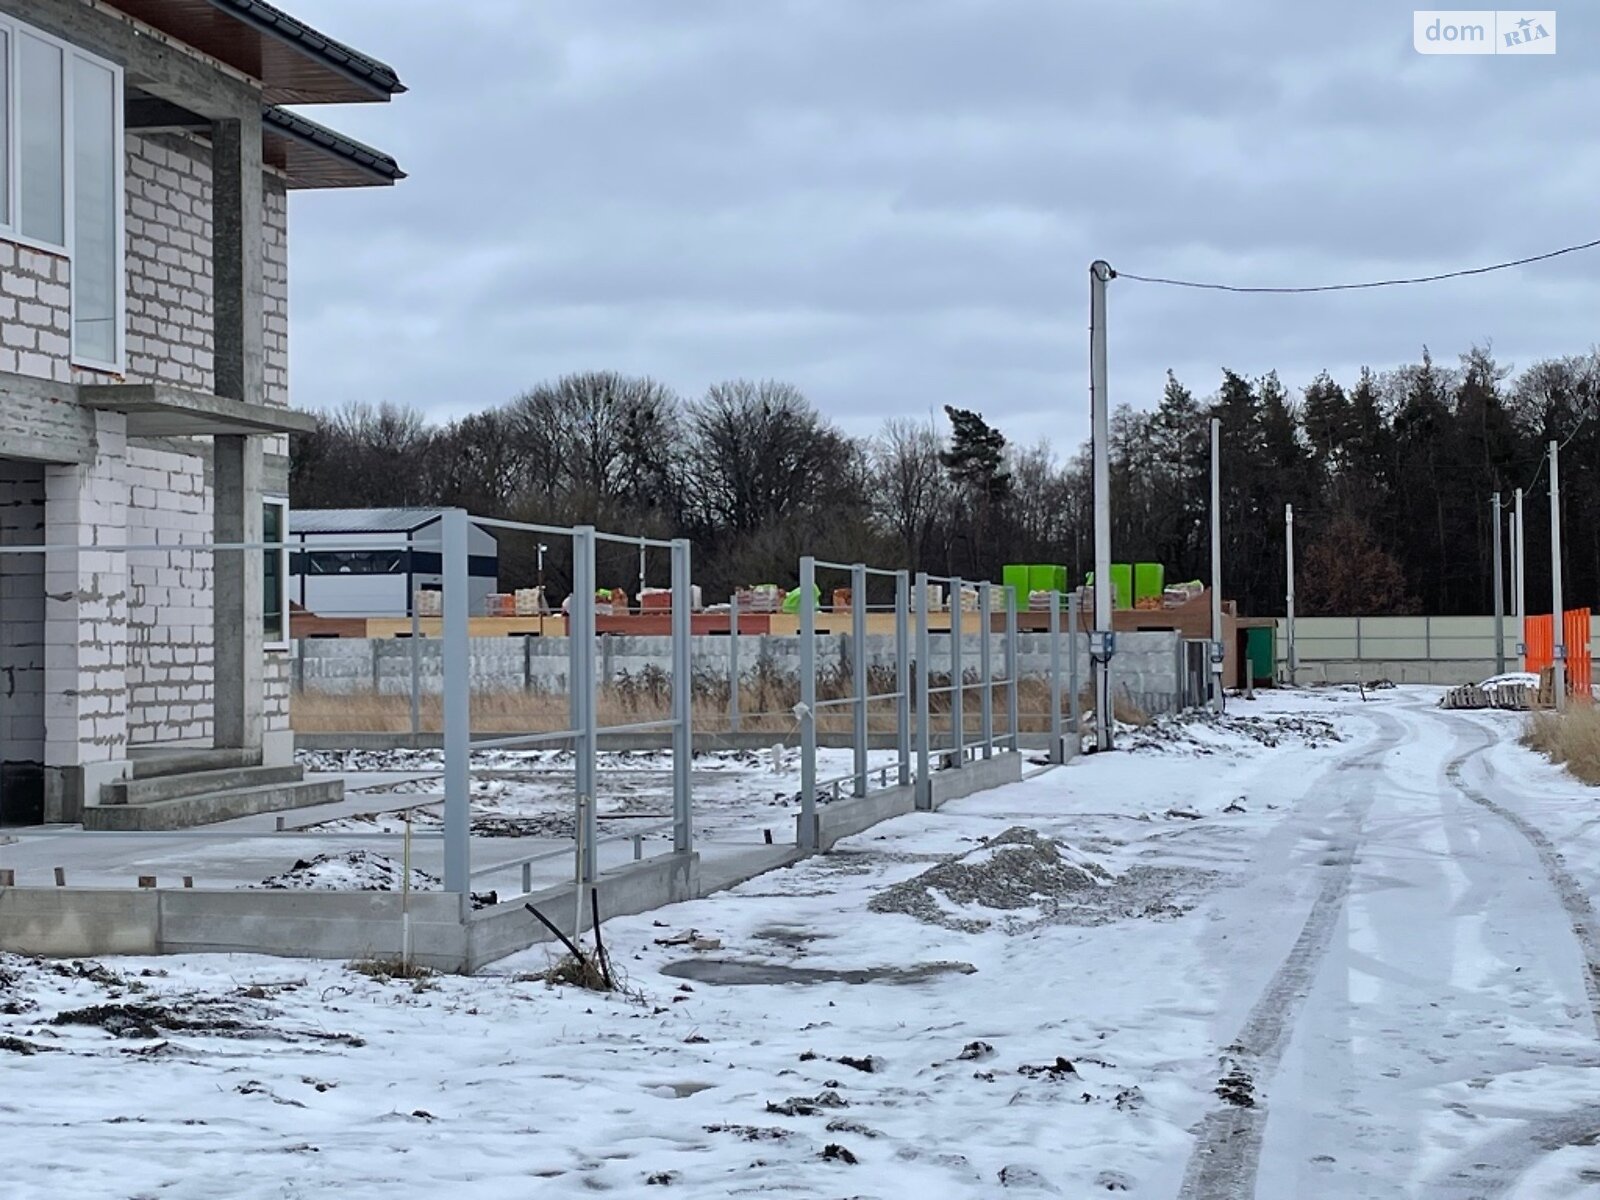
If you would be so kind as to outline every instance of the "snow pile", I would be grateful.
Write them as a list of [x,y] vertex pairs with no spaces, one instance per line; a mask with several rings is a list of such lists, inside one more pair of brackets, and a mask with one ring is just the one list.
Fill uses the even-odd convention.
[[[338,891],[400,891],[406,878],[404,866],[384,854],[357,848],[340,854],[319,854],[309,860],[299,860],[288,870],[261,881],[255,888],[275,890]],[[409,877],[409,889],[413,891],[442,891],[443,880],[428,872],[413,867]],[[473,893],[473,907],[483,907],[497,903],[496,893]]]
[[1258,747],[1273,748],[1300,746],[1316,750],[1344,740],[1332,719],[1301,714],[1258,715],[1227,713],[1219,715],[1208,709],[1160,715],[1144,726],[1132,729],[1120,736],[1119,748],[1136,752],[1174,753],[1201,756],[1217,754],[1236,755],[1252,752]]

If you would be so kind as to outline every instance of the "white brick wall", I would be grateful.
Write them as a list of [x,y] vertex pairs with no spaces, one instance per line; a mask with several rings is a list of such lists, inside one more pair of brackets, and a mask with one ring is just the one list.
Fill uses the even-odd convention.
[[164,382],[209,393],[213,378],[211,313],[212,283],[212,232],[211,167],[209,147],[192,138],[176,134],[129,135],[127,139],[126,181],[127,311],[127,379],[138,382]]
[[48,553],[45,569],[46,691],[45,722],[47,763],[61,768],[123,759],[127,741],[127,554],[113,548],[127,545],[126,418],[120,413],[95,414],[97,458],[88,465],[46,465],[44,472],[46,526],[51,542],[87,548]]
[[[212,176],[209,146],[197,138],[175,134],[128,134],[126,140],[126,381],[166,383],[209,393],[214,385],[212,322],[213,269]],[[70,265],[65,257],[0,240],[0,371],[68,382],[106,382],[107,374],[70,367]],[[268,404],[288,405],[287,194],[280,179],[268,174],[263,188],[264,398]]]
[[[19,721],[16,737],[48,744],[48,762],[60,766],[117,760],[128,745],[208,740],[213,736],[214,668],[211,554],[183,551],[61,555],[33,565],[49,586],[48,623],[52,675],[36,706],[12,707]],[[212,322],[212,178],[209,146],[187,135],[128,135],[126,143],[127,382],[160,382],[208,393],[214,389]],[[40,513],[48,511],[53,540],[98,545],[212,540],[212,503],[203,457],[162,446],[127,445],[120,416],[96,415],[97,460],[88,466],[49,466],[38,478]],[[0,240],[0,371],[60,382],[107,382],[107,375],[70,366],[70,265],[65,257]],[[288,406],[287,194],[280,180],[268,174],[263,189],[264,401]],[[266,730],[288,728],[289,667],[286,654],[269,654],[265,670]],[[7,636],[18,640],[28,610],[6,590],[34,586],[0,572],[0,704],[4,699]],[[0,460],[0,538],[5,538],[10,486]],[[268,453],[287,453],[285,438],[271,438]]]
[[268,733],[290,729],[289,713],[292,663],[290,651],[268,651],[264,667],[265,694],[264,699],[264,729]]
[[[213,733],[213,555],[203,551],[130,552],[128,568],[128,731],[131,746],[176,741],[206,742]],[[129,447],[127,471],[129,490],[128,543],[207,543],[213,540],[212,494],[206,483],[204,460],[199,455],[137,446]]]
[[264,187],[264,243],[263,252],[264,312],[264,399],[267,404],[285,407],[289,406],[288,347],[288,272],[287,193],[279,180],[268,177]]
[[70,382],[70,293],[68,287],[68,262],[65,257],[0,240],[0,372],[9,372],[62,382]]

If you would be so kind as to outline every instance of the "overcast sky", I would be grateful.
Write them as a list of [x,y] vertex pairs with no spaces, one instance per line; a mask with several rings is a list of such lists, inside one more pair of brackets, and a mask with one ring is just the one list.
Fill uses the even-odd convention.
[[[1560,10],[1556,56],[1419,56],[1412,47],[1412,7],[1366,0],[1314,5],[1255,0],[472,0],[471,4],[304,0],[291,7],[326,32],[391,63],[411,90],[390,104],[318,109],[309,115],[393,153],[410,176],[394,189],[296,194],[291,206],[292,364],[295,403],[319,409],[358,399],[412,404],[440,420],[500,402],[538,381],[590,368],[651,375],[689,396],[732,376],[790,380],[852,434],[949,404],[978,408],[1021,443],[1045,436],[1065,455],[1087,436],[1087,264],[1096,257],[1133,272],[1265,285],[1340,282],[1474,266],[1600,237],[1594,119],[1600,108],[1600,19],[1591,3]],[[1296,389],[1325,367],[1340,377],[1417,358],[1424,343],[1445,361],[1479,340],[1513,365],[1590,348],[1600,307],[1600,250],[1472,281],[1324,297],[1238,297],[1112,282],[1109,325],[1112,402],[1153,405],[1169,366],[1199,394],[1214,392],[1223,365],[1252,376],[1274,368]]]

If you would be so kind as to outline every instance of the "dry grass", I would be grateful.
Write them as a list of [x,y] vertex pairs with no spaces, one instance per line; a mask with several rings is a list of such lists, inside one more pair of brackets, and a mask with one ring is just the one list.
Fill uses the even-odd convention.
[[[345,695],[305,692],[291,697],[291,724],[302,733],[406,732],[410,731],[410,696],[368,692]],[[472,698],[472,729],[484,733],[545,732],[569,728],[568,701],[563,693],[515,692],[479,693]],[[800,698],[795,682],[757,682],[740,689],[741,731],[786,735],[799,727],[792,709]],[[625,680],[600,690],[599,715],[602,726],[667,719],[671,712],[668,692]],[[1018,687],[1019,723],[1023,732],[1048,732],[1049,687],[1042,679],[1023,679]],[[695,729],[717,734],[729,728],[728,689],[724,683],[716,688],[700,687],[693,701]],[[816,720],[819,732],[848,733],[854,728],[849,706],[821,709]],[[868,726],[871,733],[892,733],[896,720],[894,700],[869,703]],[[964,694],[963,726],[970,734],[980,732],[981,685],[972,684]],[[431,694],[420,701],[420,724],[425,733],[442,730],[441,698]],[[950,730],[950,695],[935,695],[930,704],[933,731]],[[1150,718],[1128,699],[1120,696],[1114,706],[1118,721],[1143,726]],[[993,705],[997,727],[1004,728],[1006,697],[1004,686],[994,688]],[[819,701],[847,695],[843,687],[818,685]],[[874,679],[873,691],[893,691],[893,681]],[[1092,702],[1085,693],[1081,705],[1086,712]],[[936,678],[935,687],[948,681]]]
[[373,958],[354,960],[347,965],[349,970],[380,982],[395,980],[422,981],[431,979],[438,974],[432,968],[398,957],[388,958]]
[[1565,765],[1572,774],[1587,784],[1600,786],[1600,709],[1592,704],[1574,704],[1563,714],[1547,711],[1535,713],[1528,722],[1521,740],[1523,744],[1545,755],[1554,763]]

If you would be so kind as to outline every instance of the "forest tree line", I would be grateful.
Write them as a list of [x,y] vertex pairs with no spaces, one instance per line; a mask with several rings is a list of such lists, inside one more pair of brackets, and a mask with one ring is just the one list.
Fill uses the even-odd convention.
[[[947,407],[942,418],[888,420],[873,438],[848,438],[789,383],[732,381],[687,400],[652,379],[599,372],[571,375],[445,425],[393,405],[350,404],[294,441],[290,501],[297,507],[461,506],[480,516],[693,540],[694,576],[710,602],[750,583],[793,584],[800,555],[996,580],[1007,562],[1064,562],[1077,580],[1092,568],[1092,495],[1087,444],[1063,461],[1046,442],[1017,446],[975,408]],[[1110,440],[1114,559],[1164,563],[1169,580],[1206,579],[1209,573],[1209,419],[1220,418],[1224,591],[1248,614],[1281,614],[1285,588],[1284,505],[1295,511],[1298,611],[1305,614],[1485,613],[1492,607],[1491,494],[1524,487],[1529,608],[1550,604],[1547,442],[1559,441],[1566,603],[1585,606],[1600,588],[1600,365],[1600,353],[1542,361],[1515,373],[1475,347],[1449,367],[1431,359],[1342,381],[1323,373],[1295,395],[1272,373],[1254,380],[1225,369],[1216,391],[1201,395],[1171,374],[1156,403],[1115,409]],[[500,535],[502,588],[533,582],[536,537]],[[633,590],[637,551],[604,546],[599,580]],[[547,580],[558,597],[571,577],[566,547],[548,537]],[[667,584],[666,556],[652,551],[650,583]]]

